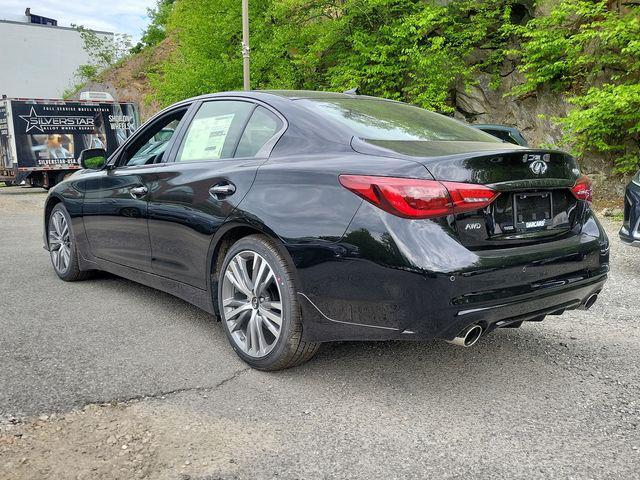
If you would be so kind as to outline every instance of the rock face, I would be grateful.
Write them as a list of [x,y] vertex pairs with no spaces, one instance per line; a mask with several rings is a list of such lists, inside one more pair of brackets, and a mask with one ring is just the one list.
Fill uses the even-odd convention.
[[476,85],[456,87],[454,99],[456,111],[456,117],[471,123],[494,123],[514,126],[520,130],[529,143],[533,146],[551,146],[557,144],[561,136],[561,130],[552,122],[552,118],[565,116],[570,107],[562,95],[545,91],[540,91],[524,97],[516,98],[507,95],[513,86],[522,82],[521,76],[515,70],[503,77],[500,87],[495,89],[490,86],[491,76],[485,73],[479,74]]
[[[476,85],[466,86],[458,85],[453,94],[456,118],[472,123],[504,124],[518,128],[532,147],[553,147],[566,149],[566,145],[558,147],[562,134],[561,129],[553,122],[554,118],[566,116],[571,106],[566,100],[563,95],[543,89],[523,97],[512,97],[507,94],[516,85],[521,84],[524,80],[519,72],[513,67],[502,73],[502,80],[498,88],[494,88],[490,85],[492,78],[488,73],[479,73]],[[598,199],[622,198],[628,178],[611,174],[611,163],[599,155],[589,155],[588,157],[580,159],[581,169],[593,179],[595,195]]]
[[[519,129],[532,147],[547,147],[558,146],[563,131],[552,120],[557,117],[565,117],[571,107],[562,94],[552,92],[547,89],[541,89],[525,96],[515,97],[509,95],[513,88],[524,83],[525,79],[514,61],[506,59],[500,68],[500,82],[497,88],[492,86],[492,74],[480,72],[476,79],[476,84],[471,86],[458,84],[453,94],[453,100],[456,111],[456,117],[472,123],[493,123],[513,126]],[[513,19],[522,24],[534,17],[548,14],[557,0],[548,0],[536,2],[523,0],[513,5]],[[481,59],[487,54],[480,51],[476,55]]]

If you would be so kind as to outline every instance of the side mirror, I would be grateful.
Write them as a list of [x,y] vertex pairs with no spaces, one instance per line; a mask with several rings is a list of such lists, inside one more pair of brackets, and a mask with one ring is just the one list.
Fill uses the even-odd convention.
[[81,166],[85,169],[98,170],[105,166],[106,160],[107,155],[105,150],[100,148],[92,148],[83,150],[80,154],[79,159]]

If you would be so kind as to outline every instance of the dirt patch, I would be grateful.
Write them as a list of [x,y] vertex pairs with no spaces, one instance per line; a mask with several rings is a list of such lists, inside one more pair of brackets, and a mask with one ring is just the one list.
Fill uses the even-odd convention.
[[27,213],[36,212],[43,209],[47,194],[46,190],[39,188],[35,188],[16,186],[10,187],[0,186],[0,215],[5,216],[18,213]]
[[0,477],[9,480],[41,478],[70,479],[185,479],[196,478],[200,479],[237,478],[238,466],[249,462],[253,446],[258,445],[261,452],[269,451],[275,442],[266,425],[245,422],[236,416],[210,418],[183,408],[168,405],[148,404],[143,401],[134,401],[125,404],[89,405],[82,410],[60,415],[42,416],[28,423],[7,423],[0,426]]

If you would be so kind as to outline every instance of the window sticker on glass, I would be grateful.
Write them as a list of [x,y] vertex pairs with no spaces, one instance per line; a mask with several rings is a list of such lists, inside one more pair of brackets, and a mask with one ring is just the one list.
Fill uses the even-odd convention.
[[190,126],[180,160],[187,161],[215,159],[219,159],[229,130],[235,116],[235,114],[228,114],[219,116],[194,119]]

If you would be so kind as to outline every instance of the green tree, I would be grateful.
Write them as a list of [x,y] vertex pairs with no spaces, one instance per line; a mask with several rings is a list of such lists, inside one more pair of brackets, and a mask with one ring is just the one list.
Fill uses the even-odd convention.
[[[169,61],[163,65],[161,74],[152,76],[152,80],[157,88],[157,99],[165,105],[187,97],[210,92],[236,89],[241,83],[241,71],[240,38],[241,34],[240,11],[238,2],[233,0],[184,0],[176,3],[168,19],[167,29],[174,36],[176,47]],[[256,2],[252,2],[252,13],[256,8]]]
[[[527,95],[543,87],[565,94],[574,107],[566,118],[557,119],[565,131],[564,141],[581,157],[594,153],[609,155],[619,171],[627,172],[637,167],[640,148],[640,21],[637,1],[618,8],[609,0],[555,0],[549,12],[530,19],[526,12],[534,11],[532,0],[251,0],[251,57],[252,89],[284,88],[326,90],[346,90],[357,86],[360,93],[401,100],[443,112],[453,111],[453,89],[473,84],[479,71],[492,73],[499,83],[499,68],[508,54],[525,76],[525,82],[515,88],[512,95]],[[159,101],[165,105],[193,95],[242,88],[241,9],[238,0],[159,0],[154,21],[171,37],[176,50],[151,78]],[[150,29],[150,38],[158,38]]]
[[83,82],[93,80],[103,71],[121,61],[128,56],[131,46],[131,39],[129,35],[124,34],[104,35],[88,29],[81,25],[72,25],[79,33],[83,41],[83,47],[89,58],[89,63],[85,64],[79,66],[76,72],[76,76]]
[[575,105],[566,118],[556,120],[563,125],[565,133],[564,141],[581,157],[594,152],[609,154],[619,172],[634,172],[640,161],[640,5],[631,3],[621,8],[611,6],[610,1],[562,0],[553,7],[550,14],[533,19],[525,25],[513,28],[513,32],[524,40],[520,48],[511,52],[520,62],[520,68],[527,80],[513,91],[515,95],[526,94],[544,86],[566,94],[570,103]]
[[[498,64],[504,51],[504,24],[510,22],[512,0],[458,0],[447,5],[419,0],[254,0],[250,3],[252,43],[252,88],[294,88],[328,90],[343,90],[357,86],[362,93],[403,100],[443,111],[452,111],[451,93],[456,82],[472,82],[477,68],[486,68]],[[194,94],[239,88],[241,84],[241,55],[240,51],[241,13],[237,0],[179,0],[170,14],[167,28],[176,39],[177,50],[155,81],[161,102],[166,103]],[[484,49],[492,53],[478,56],[477,52]]]
[[138,53],[145,48],[154,46],[165,40],[167,33],[166,28],[169,17],[176,0],[157,0],[155,7],[147,9],[147,15],[151,22],[144,31],[140,40],[132,49],[132,53]]

